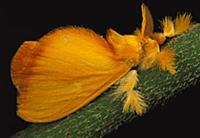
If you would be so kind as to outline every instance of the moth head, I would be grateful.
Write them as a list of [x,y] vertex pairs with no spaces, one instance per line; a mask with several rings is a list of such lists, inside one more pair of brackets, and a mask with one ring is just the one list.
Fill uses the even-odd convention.
[[140,41],[137,36],[133,35],[122,35],[118,33],[112,29],[109,29],[107,33],[107,34],[106,38],[108,42],[111,46],[113,50],[116,55],[116,58],[122,60],[127,61],[131,61],[132,64],[138,64],[141,56],[142,50],[142,45]]

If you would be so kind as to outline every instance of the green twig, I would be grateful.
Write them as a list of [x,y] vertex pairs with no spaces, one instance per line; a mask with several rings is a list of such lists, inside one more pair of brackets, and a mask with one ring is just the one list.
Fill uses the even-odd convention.
[[[108,90],[102,95],[92,102],[83,108],[62,120],[53,123],[35,124],[30,125],[28,128],[19,132],[12,137],[17,138],[63,138],[70,137],[68,138],[91,137],[101,137],[113,130],[118,128],[122,124],[125,122],[132,121],[138,116],[132,113],[122,113],[123,104],[121,99],[114,101],[112,96],[110,96],[115,88],[113,87]],[[164,104],[168,99],[173,97],[182,91],[181,90],[191,85],[195,85],[198,80],[200,76],[200,25],[197,24],[187,33],[177,37],[173,39],[168,43],[175,51],[177,55],[177,75],[172,75],[167,72],[160,72],[158,68],[153,68],[149,70],[140,72],[139,84],[138,89],[142,92],[145,97],[148,104],[148,109],[154,107],[158,104]]]

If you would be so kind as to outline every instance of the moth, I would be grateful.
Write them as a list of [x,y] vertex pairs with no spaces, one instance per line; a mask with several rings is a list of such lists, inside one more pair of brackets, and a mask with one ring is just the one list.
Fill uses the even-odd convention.
[[[12,60],[11,67],[11,74],[12,80],[18,91],[17,104],[17,115],[23,119],[30,122],[49,122],[57,120],[67,116],[76,111],[90,102],[100,95],[113,84],[119,83],[119,87],[115,90],[114,95],[125,95],[123,111],[128,112],[134,112],[140,116],[145,112],[147,105],[141,92],[137,91],[136,87],[138,82],[138,77],[137,70],[146,70],[154,66],[158,67],[163,71],[167,71],[172,74],[176,74],[175,53],[169,46],[165,47],[159,46],[163,44],[167,37],[173,37],[181,34],[187,31],[191,26],[191,15],[186,13],[178,15],[174,21],[171,17],[165,17],[161,22],[163,32],[154,32],[153,20],[150,12],[146,4],[141,4],[142,20],[141,28],[136,30],[133,34],[122,35],[112,29],[108,29],[107,33],[105,38],[91,30],[81,27],[64,27],[53,30],[36,41],[26,41],[20,46]],[[140,68],[131,70],[135,66]]]

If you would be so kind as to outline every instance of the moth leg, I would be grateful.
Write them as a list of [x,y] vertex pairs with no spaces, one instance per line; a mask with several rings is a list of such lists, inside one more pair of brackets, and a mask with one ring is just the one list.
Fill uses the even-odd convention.
[[188,29],[192,26],[192,22],[191,21],[192,17],[191,14],[183,13],[185,14],[181,14],[177,15],[176,19],[174,21],[175,35],[179,35],[188,31]]
[[164,36],[169,37],[173,37],[177,35],[179,35],[188,31],[188,30],[192,25],[192,21],[191,23],[192,16],[190,14],[184,13],[185,14],[180,14],[174,19],[176,20],[172,20],[172,18],[170,17],[166,17],[161,21],[162,29],[163,27],[163,32]]
[[114,94],[116,94],[118,96],[124,95],[125,96],[123,110],[125,112],[130,112],[128,111],[135,112],[139,115],[142,115],[146,110],[147,105],[146,105],[143,97],[140,93],[140,92],[134,89],[136,87],[138,80],[138,75],[136,70],[131,70],[126,76],[120,80],[120,83],[117,89]]
[[159,32],[154,32],[151,36],[152,39],[157,41],[158,44],[161,45],[166,41],[166,37],[163,33]]
[[175,56],[175,52],[168,46],[164,48],[161,50],[162,51],[158,53],[157,60],[157,64],[160,69],[164,71],[168,71],[172,74],[175,74],[176,72],[175,59],[176,61]]

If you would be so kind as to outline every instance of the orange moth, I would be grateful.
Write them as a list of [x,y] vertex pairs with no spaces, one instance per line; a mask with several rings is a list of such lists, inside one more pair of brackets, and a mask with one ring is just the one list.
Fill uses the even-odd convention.
[[191,16],[188,14],[179,15],[174,21],[169,17],[164,18],[162,22],[163,32],[153,32],[153,21],[149,10],[143,3],[141,7],[143,20],[142,22],[141,29],[137,29],[134,34],[122,35],[111,29],[107,31],[106,39],[97,34],[92,30],[80,27],[65,27],[56,29],[52,31],[36,41],[26,41],[20,46],[13,59],[11,65],[11,74],[13,82],[18,91],[18,95],[17,99],[18,107],[17,114],[26,121],[33,122],[49,122],[57,120],[67,116],[76,111],[96,98],[112,85],[118,82],[119,86],[114,94],[119,95],[125,95],[124,105],[123,110],[126,112],[130,111],[140,115],[144,113],[147,106],[141,93],[134,89],[136,87],[138,80],[136,70],[131,70],[132,67],[139,65],[139,69],[144,70],[156,65],[162,70],[168,71],[172,74],[176,74],[175,59],[175,54],[169,46],[161,50],[159,45],[163,44],[167,36],[168,37],[172,37],[183,33],[187,31],[191,25]]

